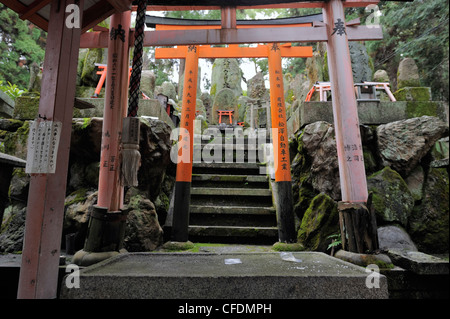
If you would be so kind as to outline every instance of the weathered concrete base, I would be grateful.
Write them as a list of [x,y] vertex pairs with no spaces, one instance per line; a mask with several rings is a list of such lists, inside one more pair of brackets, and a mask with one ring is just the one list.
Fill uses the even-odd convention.
[[199,253],[190,254],[180,253],[131,253],[118,256],[84,269],[80,271],[80,288],[69,289],[63,285],[60,297],[67,299],[97,298],[102,299],[108,298],[125,299],[129,298],[140,299],[192,299],[196,298],[205,299],[289,299],[312,298],[320,299],[331,298],[388,298],[388,290],[386,276],[380,275],[380,288],[367,288],[366,281],[368,274],[365,269],[321,253],[313,252],[296,252],[286,258],[286,253],[205,254]]

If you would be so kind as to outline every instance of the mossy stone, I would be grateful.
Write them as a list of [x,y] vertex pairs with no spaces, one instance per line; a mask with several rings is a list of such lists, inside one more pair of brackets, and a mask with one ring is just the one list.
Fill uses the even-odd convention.
[[431,89],[430,87],[405,87],[400,89],[393,93],[397,101],[430,101],[432,100]]
[[415,207],[409,219],[408,232],[420,251],[427,253],[441,253],[448,252],[449,234],[449,179],[447,170],[440,168],[430,168],[425,182],[423,198],[420,204]]
[[406,183],[400,175],[400,174],[389,167],[384,168],[368,177],[368,190],[373,193],[372,203],[374,208],[377,219],[377,224],[381,225],[392,222],[399,223],[406,227],[410,215],[414,206],[414,199]]
[[16,99],[15,103],[14,116],[15,119],[24,120],[32,120],[36,118],[38,114],[39,104],[40,98],[36,97],[25,96],[21,96]]
[[305,250],[305,247],[300,243],[288,243],[276,242],[272,247],[273,250],[281,252],[296,251],[301,251]]
[[298,234],[298,240],[306,249],[310,250],[326,252],[329,242],[330,244],[329,236],[338,232],[339,230],[338,213],[337,204],[332,198],[322,192],[313,199],[302,220]]

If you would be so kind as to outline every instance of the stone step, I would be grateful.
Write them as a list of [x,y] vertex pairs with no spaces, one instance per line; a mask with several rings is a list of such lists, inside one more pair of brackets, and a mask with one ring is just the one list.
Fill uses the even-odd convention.
[[190,225],[197,226],[230,226],[263,227],[276,227],[277,225],[275,210],[271,207],[253,207],[231,206],[226,207],[222,206],[217,206],[207,205],[209,206],[192,205],[190,209]]
[[256,182],[254,183],[264,182],[268,183],[268,177],[264,175],[234,175],[214,174],[193,174],[192,177],[192,181],[209,181],[232,182]]
[[235,162],[233,163],[242,162],[257,163],[265,160],[264,155],[264,150],[262,146],[259,149],[253,146],[241,145],[222,146],[216,147],[210,145],[202,147],[198,146],[194,146],[194,162],[206,161]]
[[219,196],[270,196],[271,198],[272,193],[270,189],[250,188],[223,188],[201,187],[191,187],[191,195],[205,195],[212,196],[210,195]]
[[191,194],[191,206],[194,205],[203,206],[201,205],[212,206],[222,206],[227,207],[232,206],[253,207],[258,206],[258,207],[262,206],[271,207],[273,206],[272,200],[272,196],[246,196],[226,195],[224,194],[216,196],[214,195],[208,195],[204,194],[202,195],[194,194],[196,195]]
[[278,239],[278,231],[277,227],[265,227],[243,226],[225,226],[203,225],[189,225],[189,240],[195,242],[209,242],[232,243],[238,243],[242,244],[246,243],[271,244],[275,243]]
[[[247,299],[249,303],[253,299],[331,299],[354,298],[358,299],[379,298],[388,298],[388,284],[385,275],[379,275],[379,288],[368,289],[366,285],[368,274],[365,269],[318,252],[296,252],[290,255],[296,262],[288,260],[283,254],[267,252],[259,253],[158,253],[125,253],[81,270],[79,279],[80,287],[75,289],[62,283],[60,298],[67,299],[223,299],[226,304],[233,300]],[[220,317],[224,309],[230,312],[229,308],[212,307],[211,317]],[[271,310],[275,315],[279,313],[275,306]],[[231,260],[239,263],[230,264]],[[200,313],[197,317],[204,316]]]
[[236,175],[214,174],[192,174],[192,187],[226,187],[249,188],[268,188],[268,177],[263,175]]
[[248,215],[266,215],[275,216],[275,209],[272,207],[255,207],[233,206],[224,206],[202,205],[190,205],[190,214],[218,214],[231,215],[235,214]]
[[220,163],[214,162],[210,163],[200,162],[193,162],[193,174],[217,174],[240,175],[261,175],[265,174],[266,169],[265,165],[256,163],[247,163],[249,162],[240,163],[232,162],[234,163],[218,162]]

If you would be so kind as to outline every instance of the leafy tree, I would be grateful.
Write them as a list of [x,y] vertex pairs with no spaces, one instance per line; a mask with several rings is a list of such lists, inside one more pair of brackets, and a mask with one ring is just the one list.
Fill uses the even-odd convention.
[[380,21],[383,28],[384,40],[367,43],[369,54],[373,57],[375,69],[386,69],[395,85],[397,68],[401,59],[407,57],[413,58],[419,67],[422,85],[431,87],[434,99],[438,100],[442,99],[448,101],[449,93],[448,85],[449,81],[449,5],[448,0],[416,0],[412,2],[397,2],[381,1],[379,5],[382,15]]
[[44,58],[44,52],[46,33],[38,28],[28,21],[24,21],[19,18],[18,14],[9,9],[4,5],[0,3],[0,80],[13,83],[22,89],[27,89],[29,80],[29,71],[28,66],[35,62],[40,65]]

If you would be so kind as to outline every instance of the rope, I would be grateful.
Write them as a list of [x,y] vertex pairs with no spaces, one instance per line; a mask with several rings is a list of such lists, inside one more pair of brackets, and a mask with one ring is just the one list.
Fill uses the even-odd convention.
[[133,57],[132,68],[132,72],[130,77],[129,100],[128,110],[127,117],[137,117],[138,106],[140,94],[140,86],[142,66],[143,56],[144,27],[145,21],[145,17],[147,1],[145,0],[139,0],[138,4],[135,27],[135,36]]
[[143,54],[144,26],[147,0],[139,0],[136,18],[135,29],[135,34],[132,73],[130,77],[130,84],[127,116],[123,121],[121,160],[121,173],[120,178],[122,186],[138,186],[138,172],[141,161],[141,156],[139,151],[140,133],[140,123],[137,115],[139,99],[141,95],[140,86],[142,66]]

